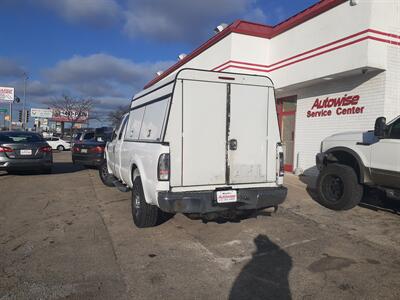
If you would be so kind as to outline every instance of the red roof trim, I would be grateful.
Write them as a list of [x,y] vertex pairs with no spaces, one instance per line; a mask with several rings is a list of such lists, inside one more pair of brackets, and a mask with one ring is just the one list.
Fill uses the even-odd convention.
[[267,25],[254,23],[249,21],[237,20],[231,24],[221,32],[217,34],[204,43],[190,54],[166,70],[165,70],[163,74],[150,81],[144,88],[147,88],[151,86],[167,76],[212,46],[224,38],[232,32],[242,34],[270,39],[270,38],[274,37],[315,17],[337,6],[349,0],[322,0],[317,3],[304,10],[282,22],[272,27]]

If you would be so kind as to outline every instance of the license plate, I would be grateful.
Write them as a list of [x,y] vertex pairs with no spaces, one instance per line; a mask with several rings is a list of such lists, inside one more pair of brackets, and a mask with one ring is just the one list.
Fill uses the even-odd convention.
[[20,150],[20,154],[23,155],[32,155],[32,150],[28,149],[22,149],[24,150]]
[[81,149],[81,153],[87,153],[87,149]]
[[216,193],[217,203],[225,203],[236,202],[237,200],[237,191],[235,190],[228,190],[226,191],[217,191]]

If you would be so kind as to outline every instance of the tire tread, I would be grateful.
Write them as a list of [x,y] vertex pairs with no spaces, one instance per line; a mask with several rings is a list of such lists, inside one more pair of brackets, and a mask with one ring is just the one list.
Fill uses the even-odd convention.
[[[145,200],[141,179],[138,175],[134,181],[133,185],[132,194],[132,213],[135,225],[140,228],[152,227],[157,225],[160,214],[160,211],[158,207],[147,203]],[[136,218],[134,208],[135,203],[134,194],[138,192],[140,196],[141,208],[141,214]]]
[[[317,180],[318,202],[322,205],[330,209],[337,210],[348,210],[353,208],[359,204],[363,196],[363,186],[358,182],[358,178],[356,172],[352,167],[345,165],[337,163],[333,163],[325,167],[320,173]],[[334,174],[342,177],[342,179],[347,186],[345,189],[344,196],[339,201],[334,203],[326,200],[322,192],[322,182],[323,178],[330,174]]]

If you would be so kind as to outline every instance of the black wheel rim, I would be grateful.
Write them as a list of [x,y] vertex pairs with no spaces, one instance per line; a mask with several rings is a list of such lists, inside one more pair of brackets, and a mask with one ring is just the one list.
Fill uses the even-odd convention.
[[322,183],[322,192],[324,196],[328,201],[333,202],[337,202],[342,198],[344,191],[344,185],[343,181],[339,176],[335,175],[329,175],[324,178],[324,179]]
[[140,196],[138,192],[137,191],[133,193],[132,202],[134,213],[137,218],[139,215],[140,207],[141,205],[140,200]]
[[108,173],[107,164],[103,164],[102,168],[101,169],[101,175],[103,179],[107,178]]

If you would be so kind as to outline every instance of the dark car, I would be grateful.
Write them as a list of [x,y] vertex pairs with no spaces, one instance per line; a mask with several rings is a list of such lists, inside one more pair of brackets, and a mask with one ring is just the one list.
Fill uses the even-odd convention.
[[0,132],[0,170],[13,171],[38,170],[50,174],[53,162],[52,149],[47,143],[42,136],[36,133],[28,132],[19,132],[8,131],[4,132]]
[[106,143],[106,138],[100,137],[101,136],[88,140],[79,141],[75,143],[71,150],[72,154],[72,160],[74,164],[78,164],[86,166],[95,166],[97,167],[101,165],[104,159],[104,151]]

